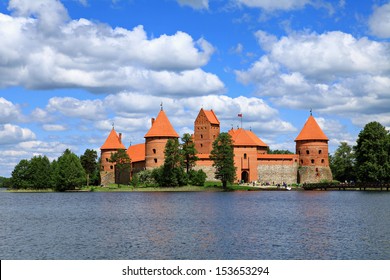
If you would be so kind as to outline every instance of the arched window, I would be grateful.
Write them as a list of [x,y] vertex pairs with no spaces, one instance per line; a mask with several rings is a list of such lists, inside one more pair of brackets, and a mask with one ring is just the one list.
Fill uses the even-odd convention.
[[203,134],[199,135],[201,136],[201,139],[203,139]]
[[247,159],[247,155],[248,154],[244,153],[244,159]]
[[310,151],[308,150],[306,150],[306,154],[309,155],[310,153]]
[[314,164],[315,162],[314,158],[313,160],[312,158],[311,163]]
[[157,158],[154,158],[154,163],[157,163]]
[[156,149],[153,149],[153,153],[156,154]]
[[318,154],[322,154],[322,150],[317,151],[320,153]]

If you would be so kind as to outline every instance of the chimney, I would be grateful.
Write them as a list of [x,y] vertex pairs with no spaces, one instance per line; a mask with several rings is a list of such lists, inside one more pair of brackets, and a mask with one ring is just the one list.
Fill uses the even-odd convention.
[[151,118],[151,125],[153,126],[155,119],[156,118]]
[[119,133],[119,142],[122,143],[122,133]]

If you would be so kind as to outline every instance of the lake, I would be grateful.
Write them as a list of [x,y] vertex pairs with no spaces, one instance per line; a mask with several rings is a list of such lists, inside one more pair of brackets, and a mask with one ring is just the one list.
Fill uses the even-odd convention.
[[191,259],[274,259],[279,260],[320,259],[390,259],[390,192],[337,191],[243,192],[179,192],[65,193],[9,193],[2,190],[0,194],[0,259]]

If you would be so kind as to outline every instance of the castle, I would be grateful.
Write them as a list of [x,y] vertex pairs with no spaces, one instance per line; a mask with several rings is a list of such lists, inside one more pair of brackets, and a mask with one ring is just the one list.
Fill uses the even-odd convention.
[[[328,139],[317,123],[311,113],[295,140],[296,154],[267,154],[268,146],[250,130],[246,130],[242,128],[232,129],[227,132],[231,135],[234,145],[234,160],[236,168],[236,177],[238,181],[277,184],[288,183],[286,184],[309,183],[332,180],[332,174],[329,166],[328,151]],[[145,143],[129,146],[127,152],[131,160],[131,175],[146,169],[151,169],[161,166],[164,162],[164,152],[166,143],[170,139],[179,138],[162,107],[156,118],[151,118],[151,127],[144,137]],[[195,170],[202,169],[207,175],[207,180],[215,181],[213,163],[210,159],[210,153],[212,149],[212,144],[220,132],[220,123],[213,110],[206,110],[202,108],[194,122],[194,130],[193,139],[199,160],[196,162]],[[122,142],[122,135],[113,128],[101,148],[101,184],[106,185],[115,182],[115,164],[109,161],[111,154],[121,149],[126,149]]]

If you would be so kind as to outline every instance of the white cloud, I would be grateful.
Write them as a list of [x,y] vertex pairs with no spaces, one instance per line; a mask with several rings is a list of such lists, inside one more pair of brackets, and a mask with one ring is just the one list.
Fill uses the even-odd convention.
[[311,2],[311,0],[277,0],[279,1],[271,0],[236,0],[238,3],[252,8],[259,8],[263,9],[267,11],[282,10],[289,10],[300,9]]
[[286,36],[277,41],[268,40],[267,48],[270,49],[269,57],[274,61],[283,65],[291,71],[298,71],[304,74],[305,76],[319,80],[333,79],[337,77],[364,72],[376,74],[390,71],[390,50],[388,44],[374,41],[364,38],[356,39],[352,35],[337,31],[320,34],[312,33],[297,33]]
[[12,121],[16,121],[20,119],[21,117],[21,112],[19,107],[11,102],[2,97],[0,97],[0,124],[8,123]]
[[197,9],[199,10],[204,9],[208,10],[209,6],[209,0],[177,0],[180,5],[185,6],[189,6],[193,8],[193,9]]
[[390,106],[390,43],[374,41],[367,38],[356,38],[349,34],[341,32],[328,32],[323,34],[309,33],[293,33],[278,39],[262,31],[255,34],[261,47],[267,52],[247,70],[236,71],[237,79],[244,84],[254,84],[258,95],[268,97],[273,103],[283,107],[299,109],[313,108],[318,112],[333,114],[350,118],[354,121],[358,114],[370,114],[385,113],[390,114],[388,110]]
[[[131,30],[118,27],[114,28],[104,24],[96,23],[85,19],[69,20],[65,7],[58,0],[41,0],[37,1],[15,0],[10,2],[9,7],[13,12],[12,16],[0,14],[0,35],[2,42],[0,49],[0,87],[21,86],[33,89],[69,88],[80,87],[93,92],[113,92],[123,90],[142,90],[151,94],[180,95],[190,93],[198,95],[221,93],[224,89],[224,85],[216,75],[204,71],[200,68],[208,63],[214,51],[214,47],[203,38],[196,40],[186,33],[179,31],[172,35],[164,34],[154,38],[149,38],[143,27],[139,25]],[[49,28],[56,28],[54,32]]]
[[22,128],[16,125],[8,124],[3,124],[5,125],[0,125],[0,144],[13,144],[32,140],[36,138],[35,134],[29,129],[25,128]]
[[54,159],[61,155],[66,149],[70,149],[74,152],[75,152],[79,149],[75,146],[74,146],[55,141],[51,142],[48,142],[37,140],[33,141],[28,141],[20,143],[19,143],[17,147],[21,150],[23,150],[31,154],[41,155],[45,155],[49,157],[49,159]]
[[381,38],[390,38],[390,1],[389,3],[382,5],[384,6],[375,7],[373,13],[369,19],[369,22],[368,22],[371,33]]
[[41,31],[46,32],[53,33],[57,30],[58,26],[62,24],[69,19],[67,11],[60,1],[56,0],[36,0],[32,1],[20,0],[10,0],[9,3],[8,9],[12,11],[14,15],[27,18],[32,17],[37,18],[37,26]]
[[52,112],[59,112],[67,117],[80,118],[88,120],[96,120],[104,118],[106,116],[104,107],[102,101],[98,99],[92,100],[80,100],[75,98],[69,97],[52,97],[49,101],[46,107],[47,111]]
[[67,127],[65,125],[55,124],[46,124],[42,126],[45,131],[63,131],[67,130]]
[[30,116],[30,120],[40,122],[47,122],[53,119],[51,117],[48,112],[40,108],[36,108],[31,112]]

